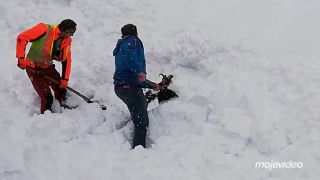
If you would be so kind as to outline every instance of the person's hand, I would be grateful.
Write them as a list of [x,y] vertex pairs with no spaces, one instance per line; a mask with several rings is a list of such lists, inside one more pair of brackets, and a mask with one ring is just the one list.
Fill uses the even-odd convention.
[[27,68],[27,61],[23,58],[18,58],[18,62],[17,66],[21,69],[23,70]]
[[145,81],[146,80],[146,76],[144,72],[143,74],[142,72],[138,74],[138,79],[140,83],[141,81],[141,83]]
[[63,89],[64,89],[68,87],[68,80],[64,79],[60,79],[60,83],[59,87]]
[[18,60],[18,67],[23,70],[27,68],[28,67],[35,68],[35,64],[29,60],[28,59],[20,58]]

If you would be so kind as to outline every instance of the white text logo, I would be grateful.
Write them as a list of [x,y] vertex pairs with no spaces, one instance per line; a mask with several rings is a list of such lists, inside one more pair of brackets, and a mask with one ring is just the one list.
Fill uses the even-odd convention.
[[303,163],[301,162],[285,161],[287,162],[277,162],[272,160],[269,162],[256,162],[255,164],[255,168],[260,168],[272,170],[273,169],[286,169],[299,168],[299,169],[303,167]]

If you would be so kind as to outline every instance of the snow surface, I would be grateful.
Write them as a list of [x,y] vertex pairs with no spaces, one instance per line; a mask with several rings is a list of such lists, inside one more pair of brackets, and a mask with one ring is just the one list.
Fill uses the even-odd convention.
[[[320,2],[316,0],[172,0],[119,0],[1,0],[0,9],[0,46],[2,62],[0,68],[0,180],[99,180],[103,179],[122,180],[203,180],[223,179],[228,180],[268,179],[285,180],[306,179],[315,180],[320,178],[320,92],[320,65],[319,60],[320,35]],[[25,72],[17,68],[15,55],[16,37],[18,33],[40,22],[56,24],[66,18],[74,19],[78,24],[78,29],[73,38],[73,61],[70,86],[88,96],[93,95],[109,108],[102,112],[96,104],[88,104],[74,94],[69,94],[68,104],[80,104],[77,110],[61,110],[54,101],[54,108],[57,113],[48,112],[39,116],[39,101]],[[128,122],[129,114],[125,106],[113,93],[112,77],[114,70],[114,61],[112,51],[120,34],[120,28],[127,23],[137,24],[139,36],[144,43],[147,62],[148,78],[154,81],[160,81],[159,73],[173,74],[175,78],[172,88],[179,93],[179,98],[158,106],[155,102],[151,104],[149,113],[150,123],[148,143],[149,149],[138,148],[130,150],[130,141],[133,124]],[[255,169],[256,161],[288,161],[303,162],[303,169]]]

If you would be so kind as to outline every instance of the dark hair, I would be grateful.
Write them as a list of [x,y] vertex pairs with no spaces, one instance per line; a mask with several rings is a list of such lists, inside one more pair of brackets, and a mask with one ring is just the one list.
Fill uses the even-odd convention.
[[60,31],[64,31],[68,29],[72,29],[72,30],[76,31],[76,27],[77,25],[73,20],[69,19],[66,19],[62,21],[61,22],[58,26],[58,27]]
[[137,31],[137,27],[135,25],[131,24],[128,24],[124,25],[121,29],[122,36],[128,36],[126,35],[136,36],[138,35]]

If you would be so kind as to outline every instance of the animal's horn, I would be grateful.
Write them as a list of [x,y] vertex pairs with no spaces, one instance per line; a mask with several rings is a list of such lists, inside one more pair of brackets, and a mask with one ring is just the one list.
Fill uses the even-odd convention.
[[163,79],[164,78],[167,76],[161,73],[158,75],[161,75]]

